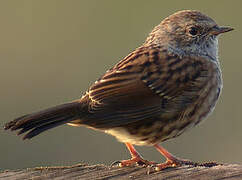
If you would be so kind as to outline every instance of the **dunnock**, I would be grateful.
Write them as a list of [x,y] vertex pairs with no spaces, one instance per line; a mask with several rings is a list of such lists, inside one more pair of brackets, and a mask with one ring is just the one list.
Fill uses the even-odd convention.
[[116,137],[120,141],[125,143],[131,154],[132,158],[129,160],[124,160],[120,162],[120,166],[128,166],[136,163],[147,165],[155,163],[144,160],[134,148],[133,145],[144,145],[153,146],[166,157],[167,161],[161,164],[156,164],[156,169],[159,170],[168,167],[172,167],[184,164],[192,164],[192,162],[177,158],[157,144],[168,139],[178,136],[190,127],[197,125],[202,120],[206,118],[208,114],[212,112],[219,97],[222,86],[222,80],[220,67],[218,59],[218,35],[233,30],[232,28],[219,26],[209,17],[197,11],[191,10],[184,10],[176,13],[163,20],[159,25],[155,27],[146,40],[144,44],[135,50],[112,68],[107,71],[101,78],[96,81],[80,99],[60,105],[35,113],[26,115],[18,118],[6,124],[4,129],[19,130],[18,134],[27,133],[23,138],[29,139],[47,130],[66,123],[75,126],[85,126],[108,133]]

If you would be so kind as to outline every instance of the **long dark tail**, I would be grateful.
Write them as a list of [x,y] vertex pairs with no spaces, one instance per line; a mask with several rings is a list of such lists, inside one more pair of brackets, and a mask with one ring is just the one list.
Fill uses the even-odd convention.
[[25,139],[30,139],[35,136],[47,130],[74,120],[80,119],[81,115],[81,107],[80,102],[76,101],[56,106],[36,113],[25,115],[16,119],[5,124],[4,128],[5,130],[9,129],[13,131],[18,130],[18,135],[22,134],[26,132],[28,133],[22,138]]

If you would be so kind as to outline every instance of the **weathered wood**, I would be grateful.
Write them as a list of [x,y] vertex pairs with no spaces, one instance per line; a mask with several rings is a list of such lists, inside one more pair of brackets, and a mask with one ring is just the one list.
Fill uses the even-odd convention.
[[[159,172],[155,172],[152,168],[138,167],[122,167],[124,168],[114,167],[110,168],[110,167],[103,165],[92,165],[80,164],[72,166],[48,167],[33,168],[22,170],[18,170],[12,171],[12,170],[0,172],[0,180],[21,180],[25,179],[40,180],[50,179],[55,180],[59,180],[63,179],[67,180],[80,179],[137,179],[141,180],[146,179],[154,180],[156,179],[163,180],[161,179],[177,180],[182,179],[191,180],[198,179],[207,180],[214,179],[218,180],[223,179],[242,180],[242,165],[232,164],[220,165],[212,167],[203,167],[199,166],[195,167],[189,166],[184,166],[176,168],[172,168],[164,170]],[[151,172],[148,175],[147,172]]]

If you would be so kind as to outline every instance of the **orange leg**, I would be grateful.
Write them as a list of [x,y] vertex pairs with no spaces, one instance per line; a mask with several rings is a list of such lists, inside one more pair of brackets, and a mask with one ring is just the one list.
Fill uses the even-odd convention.
[[151,162],[143,159],[141,155],[137,152],[133,145],[129,143],[125,143],[125,144],[129,151],[131,155],[131,159],[127,160],[124,160],[119,163],[119,166],[122,167],[127,166],[131,166],[135,164],[142,165],[146,166],[155,164],[155,162]]
[[157,171],[170,167],[176,167],[182,165],[198,165],[198,164],[188,160],[182,159],[176,157],[170,153],[165,149],[161,146],[157,144],[153,146],[166,158],[166,162],[165,163],[157,164],[156,166],[156,170],[159,170]]
[[131,155],[131,159],[127,160],[117,161],[111,164],[113,165],[110,166],[117,164],[121,167],[127,166],[131,166],[137,164],[137,165],[150,166],[148,165],[155,167],[155,170],[158,171],[162,170],[166,168],[173,167],[177,167],[183,165],[190,165],[197,166],[212,167],[218,165],[216,162],[209,162],[200,164],[200,163],[193,162],[189,160],[183,159],[178,158],[167,151],[166,149],[159,145],[157,144],[153,146],[166,158],[166,161],[167,162],[158,164],[154,162],[145,160],[142,157],[136,150],[133,145],[129,143],[125,143],[125,144],[129,151]]

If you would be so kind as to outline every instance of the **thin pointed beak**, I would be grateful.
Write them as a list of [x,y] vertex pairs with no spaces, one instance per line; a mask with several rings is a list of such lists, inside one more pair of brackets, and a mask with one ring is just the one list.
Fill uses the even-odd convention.
[[210,31],[211,34],[214,35],[218,35],[222,33],[228,32],[234,30],[233,28],[229,27],[224,27],[214,26]]

